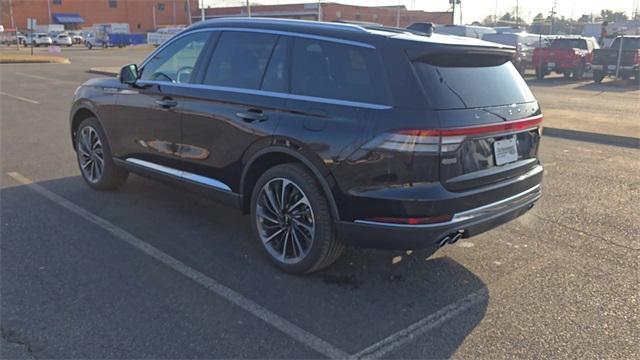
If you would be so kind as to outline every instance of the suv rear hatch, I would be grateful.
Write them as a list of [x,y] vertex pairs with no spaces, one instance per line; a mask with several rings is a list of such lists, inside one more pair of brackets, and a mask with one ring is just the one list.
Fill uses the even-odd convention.
[[538,104],[524,81],[510,62],[508,53],[475,47],[472,51],[458,50],[409,56],[423,86],[428,103],[437,114],[440,127],[436,132],[440,139],[440,181],[449,191],[461,191],[489,185],[524,174],[538,164],[537,153],[540,139],[542,118]]

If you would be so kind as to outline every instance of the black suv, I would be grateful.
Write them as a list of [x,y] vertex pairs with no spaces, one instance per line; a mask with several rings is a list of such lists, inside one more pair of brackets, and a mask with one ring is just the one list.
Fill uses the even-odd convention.
[[165,180],[200,191],[251,214],[251,223],[257,239],[271,260],[283,270],[296,273],[311,272],[333,263],[346,245],[396,249],[429,249],[433,252],[442,245],[489,230],[526,212],[539,197],[543,169],[537,157],[543,119],[537,102],[511,62],[513,48],[479,40],[438,35],[422,36],[398,29],[345,24],[251,18],[234,18],[201,22],[191,26],[158,48],[142,64],[123,66],[119,77],[89,80],[76,91],[70,117],[71,133],[82,175],[89,185],[98,190],[115,189],[125,181],[129,171]]

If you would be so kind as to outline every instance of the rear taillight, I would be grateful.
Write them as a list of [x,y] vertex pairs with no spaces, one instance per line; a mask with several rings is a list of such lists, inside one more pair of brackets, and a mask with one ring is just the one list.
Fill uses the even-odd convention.
[[440,152],[449,152],[456,151],[468,136],[474,136],[487,134],[525,131],[536,128],[541,128],[543,116],[538,116],[529,118],[501,123],[466,127],[429,130],[399,130],[389,133],[382,134],[366,144],[363,148],[368,149],[382,149],[401,152],[430,153],[436,154]]

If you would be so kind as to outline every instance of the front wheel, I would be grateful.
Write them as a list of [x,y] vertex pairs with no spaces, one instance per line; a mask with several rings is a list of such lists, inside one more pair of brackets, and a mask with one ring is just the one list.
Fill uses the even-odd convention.
[[593,74],[593,80],[597,83],[599,83],[603,81],[605,75],[604,74],[602,71],[594,71]]
[[82,177],[88,185],[97,190],[112,190],[121,186],[126,180],[129,173],[125,170],[116,166],[113,160],[111,150],[104,132],[99,122],[96,118],[86,118],[79,126],[76,135],[76,141],[75,141],[78,163]]
[[581,80],[583,77],[583,76],[585,69],[585,65],[584,63],[580,63],[579,65],[574,68],[573,73],[573,78],[577,80]]
[[535,71],[536,77],[536,78],[540,80],[544,79],[544,78],[546,74],[544,70],[543,70],[539,67],[537,67]]
[[257,239],[268,257],[279,268],[287,272],[298,274],[309,273],[330,265],[339,257],[343,250],[343,246],[336,237],[329,204],[319,184],[306,168],[299,164],[292,163],[275,166],[264,173],[258,180],[253,190],[251,201],[251,224]]

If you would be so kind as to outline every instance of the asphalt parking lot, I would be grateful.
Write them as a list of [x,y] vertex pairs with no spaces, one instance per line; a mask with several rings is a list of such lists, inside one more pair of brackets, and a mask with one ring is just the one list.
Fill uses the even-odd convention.
[[90,67],[118,65],[141,61],[150,49],[84,50],[76,47],[62,51],[72,64],[0,64],[0,167],[1,171],[0,314],[2,358],[327,358],[365,357],[376,358],[640,358],[640,91],[636,86],[609,81],[597,86],[588,80],[573,82],[558,77],[528,81],[545,112],[545,130],[540,155],[545,166],[543,197],[529,214],[487,233],[444,248],[428,258],[420,252],[391,252],[349,249],[333,267],[308,277],[286,275],[271,266],[253,241],[247,216],[206,199],[135,175],[117,192],[90,191],[79,175],[68,132],[68,113],[73,92],[80,83],[97,75],[86,73]]

